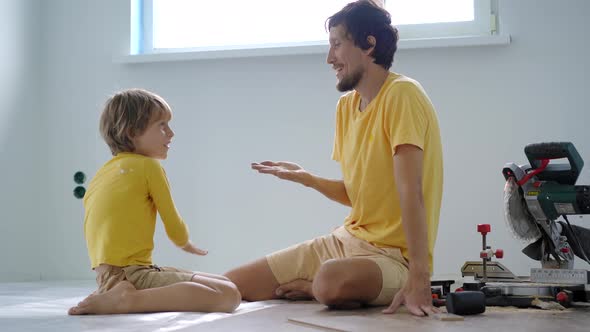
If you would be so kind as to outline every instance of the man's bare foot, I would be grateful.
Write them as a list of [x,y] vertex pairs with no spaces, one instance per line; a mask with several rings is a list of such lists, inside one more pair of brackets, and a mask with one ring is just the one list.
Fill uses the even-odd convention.
[[312,291],[312,283],[309,281],[301,279],[298,279],[291,282],[285,284],[278,287],[275,292],[277,296],[285,298],[291,300],[312,300],[314,299]]
[[96,295],[93,293],[82,301],[76,306],[69,309],[68,314],[71,315],[96,314],[109,314],[128,313],[127,309],[128,307],[126,300],[128,297],[129,293],[136,291],[135,287],[128,281],[122,281],[115,286],[110,290],[104,293]]

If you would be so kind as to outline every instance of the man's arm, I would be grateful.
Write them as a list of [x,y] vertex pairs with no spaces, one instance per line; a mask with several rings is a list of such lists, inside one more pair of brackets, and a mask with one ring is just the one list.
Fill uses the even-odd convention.
[[307,186],[312,188],[323,194],[323,195],[332,200],[342,204],[350,207],[351,203],[346,191],[345,186],[343,180],[335,180],[322,178],[314,175],[310,174],[312,178],[312,183]]
[[294,163],[288,162],[279,162],[265,161],[260,163],[252,163],[251,168],[259,172],[259,173],[270,174],[282,179],[302,184],[306,186],[314,189],[321,193],[328,198],[332,200],[347,206],[351,206],[350,200],[347,194],[343,180],[335,180],[323,178],[312,174],[308,172],[300,166]]
[[409,274],[407,283],[398,293],[385,313],[393,313],[403,303],[411,313],[418,316],[429,315],[439,311],[432,306],[428,244],[428,237],[426,217],[422,188],[423,150],[413,145],[399,145],[394,156],[394,175],[400,202],[402,221],[409,252]]

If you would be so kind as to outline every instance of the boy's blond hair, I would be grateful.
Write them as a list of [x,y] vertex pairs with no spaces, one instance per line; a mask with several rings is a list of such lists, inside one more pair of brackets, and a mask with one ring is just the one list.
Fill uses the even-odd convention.
[[135,147],[132,141],[132,137],[143,134],[149,124],[165,116],[171,116],[171,111],[169,106],[163,98],[151,92],[141,89],[128,89],[117,93],[107,100],[100,119],[100,131],[101,135],[109,147],[113,156],[121,152],[133,152]]

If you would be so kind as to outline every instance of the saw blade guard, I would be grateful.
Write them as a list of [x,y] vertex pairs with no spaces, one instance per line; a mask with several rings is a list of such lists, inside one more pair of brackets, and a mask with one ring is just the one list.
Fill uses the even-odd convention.
[[504,203],[505,221],[508,228],[514,237],[527,244],[537,241],[542,236],[534,217],[530,214],[523,196],[522,190],[514,177],[509,177],[506,182],[504,190]]

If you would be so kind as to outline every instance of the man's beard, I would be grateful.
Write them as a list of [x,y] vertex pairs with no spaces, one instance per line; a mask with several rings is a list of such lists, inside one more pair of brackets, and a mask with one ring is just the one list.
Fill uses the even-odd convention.
[[363,71],[360,69],[356,71],[345,77],[341,80],[338,82],[336,87],[338,91],[342,92],[351,91],[357,86],[361,79],[363,75]]

